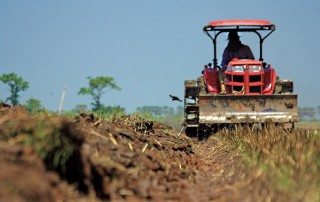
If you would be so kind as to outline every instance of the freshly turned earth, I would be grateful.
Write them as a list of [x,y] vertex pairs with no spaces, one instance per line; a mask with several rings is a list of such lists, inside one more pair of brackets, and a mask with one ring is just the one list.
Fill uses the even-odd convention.
[[[137,117],[130,116],[115,118],[111,121],[106,121],[89,114],[81,114],[73,119],[45,114],[36,116],[29,116],[23,107],[14,107],[2,103],[0,107],[0,201],[125,201],[258,201],[264,197],[268,198],[268,189],[261,189],[264,183],[256,180],[262,173],[258,171],[249,171],[243,164],[239,155],[226,143],[214,136],[202,141],[190,138],[159,122],[149,122]],[[35,131],[33,127],[39,127],[39,124],[46,124],[42,131],[55,131],[68,142],[72,143],[72,154],[65,163],[65,168],[52,166],[52,157],[58,150],[50,150],[51,154],[41,158],[35,145],[25,143],[26,138]]]

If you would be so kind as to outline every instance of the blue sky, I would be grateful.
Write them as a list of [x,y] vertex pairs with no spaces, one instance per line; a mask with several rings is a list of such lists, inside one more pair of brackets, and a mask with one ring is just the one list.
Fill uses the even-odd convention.
[[[318,60],[320,53],[320,13],[320,0],[297,1],[299,0],[268,1],[246,0],[239,1],[223,0],[205,0],[201,1],[187,0],[164,0],[160,1],[144,0],[36,0],[0,0],[0,74],[14,72],[30,83],[30,88],[21,94],[21,103],[30,98],[38,98],[47,109],[58,110],[62,90],[65,84],[67,88],[63,110],[69,110],[80,104],[90,105],[91,96],[77,96],[80,87],[88,87],[87,77],[104,76],[114,77],[122,91],[107,91],[101,101],[106,105],[121,105],[131,112],[140,106],[153,105],[176,107],[183,104],[170,101],[169,93],[183,98],[183,85],[185,79],[195,79],[200,76],[203,65],[212,61],[212,42],[201,30],[210,21],[224,19],[267,19],[276,25],[277,29],[265,42],[264,51],[265,62],[272,64],[281,78],[294,80],[295,90],[299,95],[299,107],[314,107],[320,105],[320,89]],[[252,47],[257,59],[257,41],[250,37],[241,36],[242,42]],[[9,94],[8,87],[0,83],[0,99],[5,100]],[[221,53],[226,43],[225,38],[221,37],[218,48]],[[222,54],[218,53],[219,64]]]

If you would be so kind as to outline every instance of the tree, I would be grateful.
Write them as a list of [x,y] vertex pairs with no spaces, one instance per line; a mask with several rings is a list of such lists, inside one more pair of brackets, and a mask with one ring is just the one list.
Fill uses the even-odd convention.
[[78,95],[91,95],[93,99],[94,102],[90,103],[92,104],[92,110],[94,111],[98,111],[104,108],[104,106],[101,102],[100,100],[102,96],[105,92],[105,90],[109,88],[110,89],[121,90],[121,89],[116,83],[114,80],[114,78],[105,76],[99,76],[94,78],[88,77],[87,78],[89,81],[89,87],[85,88],[86,87],[81,87],[78,93]]
[[28,112],[33,113],[39,112],[45,108],[42,105],[40,100],[33,98],[31,98],[27,100],[25,106]]
[[9,101],[14,105],[18,105],[19,103],[19,94],[21,91],[25,91],[28,87],[29,89],[29,84],[28,82],[23,80],[22,77],[17,76],[15,73],[11,73],[7,74],[4,74],[0,76],[0,82],[1,80],[4,84],[8,84],[10,89],[11,94],[6,100],[6,102]]

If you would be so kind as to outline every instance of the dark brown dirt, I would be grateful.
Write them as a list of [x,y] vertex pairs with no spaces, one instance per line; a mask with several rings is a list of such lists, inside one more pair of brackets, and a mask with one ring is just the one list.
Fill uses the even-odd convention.
[[[99,119],[93,115],[81,114],[74,119],[49,115],[33,116],[26,115],[25,109],[2,104],[0,110],[0,201],[256,201],[269,193],[259,192],[260,188],[263,184],[255,181],[259,176],[259,171],[248,172],[235,150],[218,138],[212,137],[204,141],[193,140],[183,134],[179,134],[167,126],[156,122],[146,121],[140,118],[131,116],[116,118],[111,121],[107,121]],[[28,137],[39,134],[41,130],[44,136],[52,134],[58,134],[58,140],[62,141],[59,147],[50,148],[46,145],[42,146],[42,151],[37,144],[27,144]],[[62,165],[55,164],[56,154],[72,147],[72,153]],[[43,130],[33,129],[44,124]],[[47,151],[46,155],[41,155],[43,151]]]

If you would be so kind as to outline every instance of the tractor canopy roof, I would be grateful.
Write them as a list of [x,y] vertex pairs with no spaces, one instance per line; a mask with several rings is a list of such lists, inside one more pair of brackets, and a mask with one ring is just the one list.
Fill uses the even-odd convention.
[[228,31],[232,30],[243,31],[247,31],[266,30],[273,30],[275,29],[275,25],[270,23],[270,21],[266,20],[216,20],[218,21],[213,21],[208,23],[203,29],[205,31]]
[[[247,19],[245,20],[219,20],[210,22],[205,27],[204,25],[203,31],[212,39],[214,47],[214,59],[213,57],[214,67],[218,66],[217,65],[217,52],[216,48],[217,44],[217,37],[222,33],[233,31],[242,32],[251,32],[255,33],[259,37],[260,51],[260,55],[259,60],[263,62],[262,53],[263,52],[262,48],[264,40],[274,31],[275,31],[275,25],[270,23],[268,20],[257,20]],[[264,31],[268,31],[263,35],[261,35],[263,34],[259,33]]]

